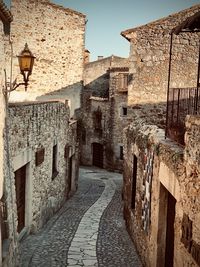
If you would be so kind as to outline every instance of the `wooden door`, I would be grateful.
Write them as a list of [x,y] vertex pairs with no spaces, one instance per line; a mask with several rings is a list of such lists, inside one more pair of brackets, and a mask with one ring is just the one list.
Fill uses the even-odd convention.
[[174,255],[174,228],[175,214],[175,210],[176,200],[168,191],[167,210],[167,221],[166,234],[166,238],[165,257],[165,267],[173,267]]
[[133,169],[132,184],[132,193],[131,204],[131,208],[134,209],[135,209],[135,204],[136,192],[137,176],[137,158],[134,154],[133,161]]
[[24,227],[25,225],[25,197],[26,179],[26,165],[22,167],[15,172],[15,179],[16,197],[17,213],[18,219],[18,223],[17,230],[19,234]]
[[102,145],[98,143],[93,143],[93,165],[98,167],[103,168],[103,145]]
[[68,166],[69,170],[68,169],[69,173],[68,171],[69,174],[68,177],[68,194],[71,190],[72,182],[73,166],[73,157],[71,157],[69,158],[69,162]]

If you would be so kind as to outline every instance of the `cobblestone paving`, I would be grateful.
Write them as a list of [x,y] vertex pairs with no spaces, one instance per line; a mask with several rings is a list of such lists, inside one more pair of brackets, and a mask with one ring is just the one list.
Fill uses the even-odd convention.
[[97,243],[97,248],[98,266],[101,267],[142,267],[134,246],[126,230],[125,224],[123,218],[123,211],[121,197],[121,191],[122,181],[115,179],[116,187],[116,191],[111,202],[105,210],[100,221],[99,232]]
[[113,173],[98,169],[92,168],[80,168],[79,188],[76,194],[71,199],[66,202],[64,206],[48,223],[37,235],[28,236],[21,244],[21,260],[20,267],[59,267],[64,266],[73,267],[77,266],[90,267],[142,267],[136,253],[135,249],[125,229],[122,214],[121,189],[122,178],[120,174]]
[[[25,239],[22,243],[20,249],[22,253],[20,267],[36,267],[34,266],[43,267],[60,267],[67,266],[67,255],[71,242],[81,220],[84,214],[91,205],[99,198],[102,193],[104,189],[104,185],[103,181],[99,180],[93,180],[88,176],[87,171],[80,171],[79,188],[76,194],[72,198],[67,201],[63,207],[48,223],[37,235],[32,235]],[[89,174],[91,173],[89,170]]]

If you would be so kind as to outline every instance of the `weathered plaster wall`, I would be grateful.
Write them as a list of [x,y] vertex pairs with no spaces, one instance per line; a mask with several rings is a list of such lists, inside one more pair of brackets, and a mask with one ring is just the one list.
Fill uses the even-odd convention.
[[[124,213],[128,230],[136,245],[145,266],[163,266],[165,254],[166,208],[166,199],[163,195],[168,191],[176,200],[174,229],[175,233],[174,240],[174,267],[185,266],[199,266],[195,261],[194,256],[196,247],[200,244],[200,232],[199,203],[200,199],[199,194],[200,183],[199,160],[199,116],[188,116],[186,124],[186,136],[185,134],[186,145],[184,149],[171,141],[169,139],[165,140],[163,131],[155,126],[143,125],[140,121],[129,126],[126,130],[124,136],[124,148],[125,152],[124,173],[124,184],[123,193],[125,205],[124,206]],[[153,151],[153,169],[152,184],[150,192],[150,224],[146,232],[143,228],[143,219],[141,215],[143,210],[144,190],[146,183],[144,183],[146,151]],[[183,235],[183,217],[185,213],[192,222],[192,242],[193,252],[188,252],[181,240]],[[135,208],[132,208],[132,204],[133,160],[134,155],[138,158],[136,187]],[[197,243],[197,246],[193,242]]]
[[[168,73],[169,59],[170,33],[172,29],[183,21],[187,17],[200,10],[200,4],[191,8],[169,16],[159,20],[140,27],[122,32],[122,35],[130,40],[130,72],[134,78],[129,86],[128,95],[128,104],[132,106],[136,105],[140,107],[136,111],[135,109],[134,114],[150,118],[149,114],[152,114],[153,124],[155,121],[154,111],[156,105],[160,104],[156,113],[162,119],[165,112],[165,105],[167,97],[167,89]],[[197,66],[198,42],[198,37],[193,34],[192,40],[190,34],[182,34],[179,36],[174,36],[174,41],[171,73],[172,73],[170,85],[172,87],[196,87]]]
[[11,36],[13,44],[13,52],[14,66],[13,78],[17,76],[20,81],[21,79],[18,68],[16,55],[18,55],[24,47],[26,41],[30,49],[36,58],[32,74],[30,77],[30,84],[27,93],[24,93],[24,87],[19,87],[20,93],[13,92],[11,100],[17,101],[26,100],[33,100],[37,97],[40,101],[40,95],[42,100],[46,99],[65,98],[71,99],[72,109],[80,107],[80,92],[82,88],[84,51],[85,16],[75,11],[53,4],[48,1],[26,0],[13,0],[11,9],[13,16],[13,21],[11,27]]

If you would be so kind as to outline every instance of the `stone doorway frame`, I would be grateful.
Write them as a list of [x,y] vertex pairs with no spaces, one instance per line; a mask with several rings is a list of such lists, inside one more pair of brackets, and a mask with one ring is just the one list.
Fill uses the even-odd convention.
[[31,169],[32,155],[32,151],[31,149],[27,149],[16,156],[12,159],[13,165],[13,173],[22,167],[26,165],[26,178],[25,197],[25,225],[24,229],[20,232],[18,237],[19,241],[26,233],[29,233],[32,221],[32,196],[33,192],[32,187],[32,174]]

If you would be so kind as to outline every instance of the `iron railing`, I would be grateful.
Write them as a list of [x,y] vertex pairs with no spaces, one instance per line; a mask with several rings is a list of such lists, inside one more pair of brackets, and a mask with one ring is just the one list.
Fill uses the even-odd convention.
[[184,145],[185,123],[185,121],[186,115],[190,114],[188,115],[200,114],[200,97],[198,93],[198,89],[196,88],[170,88],[168,94],[167,110],[166,127],[166,136],[174,140],[183,145]]

